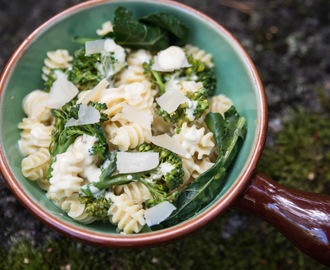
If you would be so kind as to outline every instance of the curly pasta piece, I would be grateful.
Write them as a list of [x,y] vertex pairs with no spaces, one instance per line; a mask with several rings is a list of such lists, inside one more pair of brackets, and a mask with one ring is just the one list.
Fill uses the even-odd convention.
[[185,51],[187,55],[192,55],[193,58],[197,60],[199,60],[205,63],[208,67],[212,68],[214,65],[214,63],[212,61],[212,55],[201,49],[195,46],[193,46],[189,44],[188,44],[184,47],[184,51]]
[[208,111],[216,113],[220,113],[223,117],[224,115],[224,114],[232,105],[233,104],[231,100],[226,96],[222,94],[220,94],[215,96],[214,96],[209,99],[209,107]]
[[151,84],[149,81],[145,80],[141,82],[136,82],[129,84],[121,86],[120,88],[124,90],[125,95],[125,99],[127,102],[127,104],[135,107],[142,110],[147,109],[151,109],[153,104],[154,98],[154,93],[151,88]]
[[46,148],[40,148],[39,150],[33,153],[26,157],[22,160],[21,165],[22,174],[27,178],[33,181],[46,178],[47,173],[50,163],[50,157],[49,150]]
[[148,189],[145,185],[140,182],[132,182],[130,183],[125,185],[117,186],[114,191],[115,191],[115,194],[125,194],[132,200],[137,204],[141,204],[145,201],[149,199],[152,199],[152,196]]
[[136,233],[140,232],[144,225],[145,225],[144,210],[140,204],[135,204],[133,200],[129,198],[127,194],[122,194],[118,196],[111,196],[112,203],[113,202],[108,211],[110,221],[117,225],[118,229],[122,231],[125,234],[129,234]]
[[20,134],[21,137],[18,143],[20,150],[25,157],[35,152],[40,148],[45,148],[50,146],[51,140],[51,133],[53,129],[53,126],[48,126],[36,120],[29,118],[23,118],[21,122],[19,123],[18,128],[22,130]]
[[47,81],[47,79],[51,69],[60,68],[68,68],[72,65],[71,64],[70,62],[74,59],[73,58],[69,53],[67,50],[60,49],[53,51],[48,51],[47,56],[44,60],[44,66],[42,69],[43,74],[42,75],[42,79],[46,81]]
[[96,30],[97,35],[102,36],[103,36],[111,32],[113,32],[113,24],[109,21],[107,21],[103,23],[101,28]]
[[50,185],[48,192],[48,196],[53,200],[57,200],[66,197],[70,197],[74,192],[79,192],[81,187],[84,183],[84,178],[80,176],[84,171],[88,167],[95,162],[95,157],[89,154],[89,150],[93,145],[97,138],[90,136],[84,135],[77,138],[73,144],[68,148],[66,152],[57,155],[56,160],[52,165],[52,176],[49,181]]
[[144,142],[148,142],[147,138],[150,134],[150,131],[146,129],[135,123],[132,123],[121,126],[119,126],[115,123],[105,125],[105,129],[109,142],[114,145],[118,146],[119,150],[124,151],[135,148],[138,145]]
[[50,120],[52,116],[50,108],[46,106],[46,101],[48,101],[49,97],[49,93],[39,90],[34,90],[24,97],[22,104],[23,109],[26,115],[31,119],[43,122]]
[[215,144],[213,140],[213,132],[206,132],[204,126],[198,129],[194,123],[191,127],[186,123],[188,122],[184,122],[181,128],[180,133],[173,135],[187,151],[191,156],[196,154],[198,159],[202,159],[205,155],[208,156],[211,152]]
[[125,84],[130,84],[136,82],[141,82],[147,79],[144,73],[143,63],[148,62],[149,62],[152,57],[151,53],[148,51],[141,49],[140,49],[129,54],[127,61],[128,67],[121,72],[117,77],[116,79],[115,86],[119,86]]
[[195,165],[194,166],[194,172],[192,174],[193,178],[197,178],[198,176],[206,171],[211,168],[214,164],[215,163],[211,162],[209,158],[203,158],[205,159],[196,161]]
[[121,85],[121,86],[117,88],[113,88],[105,89],[101,94],[98,102],[107,104],[107,110],[104,111],[108,116],[110,120],[115,116],[123,110],[123,104],[127,104],[141,110],[150,110],[152,107],[154,96],[153,92],[151,89],[151,84],[147,81],[143,81],[141,82],[137,82],[125,85]]
[[88,224],[94,221],[95,221],[95,217],[91,216],[87,213],[85,211],[85,205],[80,202],[78,193],[76,193],[66,198],[58,205],[64,211],[72,218],[82,223]]

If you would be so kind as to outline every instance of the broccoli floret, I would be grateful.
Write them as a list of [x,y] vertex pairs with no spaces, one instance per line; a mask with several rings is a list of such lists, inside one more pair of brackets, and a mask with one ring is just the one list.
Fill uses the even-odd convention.
[[182,183],[184,173],[182,167],[182,161],[179,156],[167,149],[149,144],[142,144],[137,149],[141,152],[148,152],[146,151],[158,152],[160,161],[159,165],[154,169],[144,172],[125,174],[112,174],[115,170],[115,158],[113,155],[108,163],[106,161],[107,166],[103,170],[99,181],[88,184],[81,189],[82,196],[89,196],[97,198],[101,194],[112,187],[130,183],[134,181],[139,181],[147,187],[153,198],[145,202],[145,206],[148,208],[166,200],[172,202],[178,196],[178,188]]
[[84,90],[91,89],[97,85],[102,79],[102,77],[99,73],[96,64],[101,62],[101,54],[94,54],[87,56],[85,54],[85,49],[79,49],[74,54],[74,58],[71,69],[68,75],[68,79],[74,83],[78,88],[80,90]]
[[104,196],[95,197],[91,196],[79,195],[79,199],[81,203],[85,204],[85,212],[90,216],[91,216],[95,217],[97,221],[98,220],[104,221],[108,220],[108,211],[110,207],[112,201]]
[[[105,133],[102,127],[100,122],[98,123],[74,126],[65,126],[66,122],[71,118],[78,119],[78,114],[79,108],[81,104],[76,104],[76,100],[72,100],[72,101],[57,109],[52,109],[51,111],[55,119],[54,126],[51,136],[50,152],[51,158],[51,162],[48,173],[47,178],[50,179],[52,170],[52,163],[56,161],[56,156],[66,151],[71,144],[76,140],[76,138],[84,134],[97,137],[97,140],[94,145],[90,150],[90,154],[99,156],[102,160],[106,160],[106,154],[108,150],[108,146]],[[105,104],[92,104],[95,108],[100,110],[107,107]],[[102,117],[102,111],[101,114]]]
[[180,127],[183,122],[189,122],[199,118],[209,107],[208,97],[212,96],[216,88],[216,79],[214,69],[207,66],[203,61],[194,59],[192,55],[188,55],[187,58],[190,66],[176,70],[172,72],[160,72],[152,69],[153,61],[143,64],[145,74],[147,78],[153,82],[153,83],[159,90],[158,96],[159,96],[165,93],[165,86],[167,82],[171,80],[178,81],[193,81],[202,83],[202,87],[194,92],[188,92],[184,95],[191,101],[179,105],[179,107],[173,112],[169,113],[156,104],[157,114],[161,116],[166,122],[171,122],[176,124]]
[[156,111],[158,115],[159,115],[167,122],[176,123],[179,128],[184,122],[190,122],[201,117],[203,113],[207,110],[209,106],[209,102],[206,95],[207,93],[204,88],[202,88],[194,92],[187,92],[186,95],[191,101],[179,105],[179,107],[173,113],[169,113],[164,110],[159,106],[158,106]]
[[182,169],[182,159],[176,154],[165,148],[160,147],[152,144],[142,144],[136,149],[140,152],[159,152],[159,157],[160,163],[158,167],[152,172],[153,180],[157,182],[161,183],[167,187],[167,190],[173,190],[177,188],[182,184],[183,180],[182,180],[184,173]]
[[78,88],[80,90],[84,90],[91,89],[97,85],[102,79],[107,79],[110,83],[114,78],[115,74],[119,72],[126,65],[123,63],[119,63],[114,56],[114,52],[109,52],[97,53],[89,55],[85,55],[85,49],[81,49],[76,51],[73,63],[68,75],[68,79],[74,83]]
[[197,82],[201,82],[203,85],[204,90],[205,94],[206,97],[210,97],[214,95],[214,92],[216,88],[216,84],[217,82],[214,68],[212,68],[206,65],[203,61],[196,59],[195,60],[191,54],[187,58],[189,63],[191,66],[187,68],[183,69],[183,73],[179,76],[185,77],[188,80],[194,80]]

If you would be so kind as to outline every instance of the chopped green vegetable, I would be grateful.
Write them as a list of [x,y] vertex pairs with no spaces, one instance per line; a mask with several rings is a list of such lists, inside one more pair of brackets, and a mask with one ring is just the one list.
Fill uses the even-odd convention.
[[246,122],[245,118],[239,115],[234,107],[231,107],[225,114],[225,119],[218,113],[208,113],[205,120],[208,127],[213,133],[216,141],[219,152],[218,158],[215,164],[208,170],[196,178],[195,181],[186,188],[182,190],[174,204],[177,208],[168,219],[163,222],[163,225],[167,227],[176,224],[193,216],[214,199],[220,193],[224,178],[228,169],[237,155],[245,137],[246,133]]
[[152,51],[160,51],[172,45],[185,45],[189,31],[187,27],[176,18],[170,14],[162,12],[148,15],[140,19],[140,20],[133,18],[131,12],[123,7],[118,7],[115,12],[113,32],[113,36],[116,43],[123,46],[137,49],[138,47]]

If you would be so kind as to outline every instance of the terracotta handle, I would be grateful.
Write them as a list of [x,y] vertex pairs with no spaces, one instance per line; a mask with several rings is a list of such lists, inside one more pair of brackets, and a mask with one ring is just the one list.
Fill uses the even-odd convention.
[[302,251],[325,265],[330,266],[330,197],[319,194],[289,189],[284,187],[264,176],[257,173],[253,177],[249,186],[246,191],[234,207],[250,212],[263,219],[272,225],[285,236]]

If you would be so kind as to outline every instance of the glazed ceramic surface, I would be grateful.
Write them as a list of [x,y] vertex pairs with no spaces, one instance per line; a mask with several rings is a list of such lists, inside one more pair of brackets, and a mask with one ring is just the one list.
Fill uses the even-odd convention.
[[[78,239],[106,245],[124,246],[153,244],[170,240],[197,229],[224,211],[232,204],[233,200],[245,188],[260,155],[266,131],[266,110],[265,99],[260,81],[254,67],[249,58],[241,47],[227,31],[203,14],[175,2],[159,1],[119,0],[121,1],[98,1],[86,2],[63,12],[46,23],[30,35],[13,55],[2,75],[0,87],[1,91],[0,102],[0,135],[2,172],[7,180],[9,186],[21,202],[34,214],[44,222],[54,228],[66,234]],[[24,178],[21,173],[20,163],[23,157],[19,151],[17,143],[20,137],[17,125],[24,116],[22,108],[22,100],[26,94],[36,89],[43,89],[41,71],[47,51],[58,49],[67,49],[72,53],[81,46],[72,42],[72,38],[76,36],[97,37],[95,32],[106,20],[112,20],[115,8],[122,5],[133,12],[133,16],[138,17],[157,11],[163,11],[171,13],[179,18],[190,28],[189,43],[198,46],[213,55],[218,83],[217,93],[222,93],[232,99],[239,113],[246,117],[248,133],[242,149],[224,184],[223,189],[213,203],[201,211],[199,216],[174,227],[161,231],[131,236],[123,236],[116,233],[115,228],[108,224],[99,223],[84,225],[74,221],[47,199],[44,192],[33,182]]]

